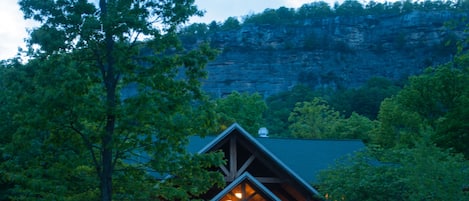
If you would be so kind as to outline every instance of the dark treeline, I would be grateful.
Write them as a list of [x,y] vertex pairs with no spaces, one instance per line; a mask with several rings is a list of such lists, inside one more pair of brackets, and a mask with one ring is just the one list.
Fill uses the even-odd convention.
[[270,132],[277,134],[281,137],[291,137],[291,133],[289,127],[290,123],[288,119],[296,104],[301,102],[313,100],[315,98],[321,98],[335,111],[339,112],[341,117],[348,118],[354,113],[358,114],[372,120],[376,120],[379,112],[381,102],[386,98],[390,97],[396,94],[401,90],[404,83],[389,80],[383,77],[372,77],[365,85],[358,88],[344,89],[334,90],[325,88],[312,90],[310,86],[300,85],[294,87],[290,90],[269,96],[265,101],[268,109],[264,112],[264,123],[269,126]]
[[380,3],[382,2],[371,1],[365,4],[355,0],[347,0],[340,4],[336,2],[332,7],[327,3],[323,1],[319,1],[306,4],[297,9],[281,7],[277,9],[266,9],[264,12],[247,16],[243,19],[244,23],[271,24],[284,24],[293,23],[298,20],[317,18],[341,16],[381,15],[384,14],[402,14],[409,13],[413,11],[427,11],[446,10],[463,11],[469,9],[469,1],[465,0],[455,1],[450,0],[446,1],[437,0],[439,1],[428,0],[424,1],[414,1],[410,0]]
[[261,24],[265,25],[294,24],[300,23],[305,20],[331,17],[344,16],[382,15],[397,15],[409,13],[415,11],[433,11],[446,10],[459,12],[463,12],[469,10],[469,0],[436,0],[414,1],[410,0],[380,3],[382,2],[371,1],[365,4],[355,0],[347,0],[340,4],[336,2],[333,6],[323,1],[319,1],[305,4],[298,9],[282,7],[275,9],[269,8],[264,10],[263,12],[244,16],[241,20],[235,17],[229,17],[223,22],[219,22],[213,21],[209,24],[201,23],[195,23],[181,29],[180,32],[185,36],[191,36],[198,37],[218,31],[236,29],[245,24]]

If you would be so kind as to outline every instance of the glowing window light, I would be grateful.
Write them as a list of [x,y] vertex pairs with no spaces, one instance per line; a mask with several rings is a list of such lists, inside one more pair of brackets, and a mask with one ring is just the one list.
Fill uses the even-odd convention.
[[235,193],[235,196],[240,199],[242,198],[242,193]]

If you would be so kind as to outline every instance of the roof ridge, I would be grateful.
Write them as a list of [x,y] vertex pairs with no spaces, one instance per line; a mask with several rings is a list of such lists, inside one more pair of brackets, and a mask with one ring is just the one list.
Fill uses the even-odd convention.
[[256,139],[264,139],[281,140],[291,140],[308,141],[359,141],[363,142],[363,140],[361,139],[336,139],[332,138],[324,139],[314,139],[296,138],[284,138],[278,137],[280,138],[274,137],[253,137]]

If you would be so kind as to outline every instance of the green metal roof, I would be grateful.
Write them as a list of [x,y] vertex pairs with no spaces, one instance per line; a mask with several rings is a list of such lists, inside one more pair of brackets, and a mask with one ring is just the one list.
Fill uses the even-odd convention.
[[197,136],[190,136],[189,139],[189,144],[187,148],[187,150],[191,153],[196,153],[198,152],[207,145],[213,141],[216,137],[217,136],[207,136],[203,137]]
[[[264,147],[285,165],[305,181],[316,184],[318,173],[322,170],[334,165],[336,160],[363,149],[366,147],[361,140],[317,140],[295,139],[265,138],[252,138]],[[188,151],[195,153],[199,152],[203,149],[205,149],[207,145],[212,144],[219,139],[226,132],[224,132],[218,136],[208,136],[204,138],[196,136],[191,136]]]
[[279,159],[302,178],[309,182],[316,183],[318,174],[322,170],[324,170],[335,164],[335,161],[343,157],[365,148],[365,146],[362,141],[358,140],[309,140],[287,139],[259,138],[255,138]]

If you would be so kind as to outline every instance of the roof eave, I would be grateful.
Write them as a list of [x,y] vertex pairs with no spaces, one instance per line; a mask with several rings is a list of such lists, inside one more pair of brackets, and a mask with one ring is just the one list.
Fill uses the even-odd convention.
[[272,160],[277,162],[281,168],[283,168],[289,175],[297,180],[302,186],[308,190],[313,194],[317,196],[321,196],[320,193],[304,180],[292,170],[272,153],[265,147],[253,137],[237,123],[234,123],[224,131],[216,138],[198,152],[199,153],[206,153],[233,131],[236,129],[245,137],[250,141],[260,148],[261,151],[268,156],[271,157]]

